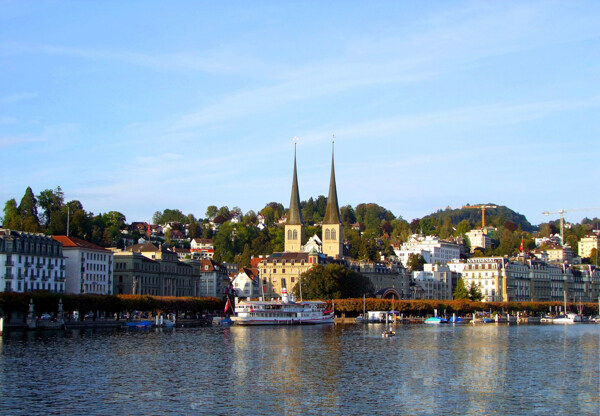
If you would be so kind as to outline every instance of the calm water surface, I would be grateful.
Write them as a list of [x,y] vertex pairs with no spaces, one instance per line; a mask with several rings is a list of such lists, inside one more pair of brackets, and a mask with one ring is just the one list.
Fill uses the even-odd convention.
[[600,325],[574,325],[512,326],[491,324],[478,326],[442,326],[408,325],[398,327],[396,338],[381,338],[382,326],[248,327],[121,331],[73,331],[66,333],[8,333],[0,340],[0,415],[304,415],[521,415],[600,415],[599,345]]

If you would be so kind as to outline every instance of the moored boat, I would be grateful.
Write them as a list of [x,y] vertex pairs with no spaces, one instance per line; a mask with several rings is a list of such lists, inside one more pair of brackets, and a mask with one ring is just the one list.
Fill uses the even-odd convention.
[[437,317],[432,317],[428,318],[425,320],[425,324],[437,324],[448,323],[448,320],[444,318],[435,316]]
[[231,319],[237,325],[288,325],[311,324],[333,324],[335,316],[333,310],[327,310],[327,304],[322,301],[304,301],[296,302],[288,298],[285,288],[281,290],[283,291],[281,301],[244,301],[236,302],[235,309],[235,314]]
[[553,318],[552,323],[555,324],[568,324],[582,322],[582,316],[574,313],[568,313],[565,315],[560,315]]

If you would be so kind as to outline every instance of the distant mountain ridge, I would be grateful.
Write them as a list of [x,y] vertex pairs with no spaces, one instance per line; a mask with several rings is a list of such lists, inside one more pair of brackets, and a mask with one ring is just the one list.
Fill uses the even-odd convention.
[[[518,226],[520,225],[523,231],[531,232],[536,229],[527,219],[524,215],[520,214],[505,206],[489,203],[485,205],[496,205],[498,208],[489,208],[485,210],[485,218],[486,225],[500,226],[504,225],[507,221],[513,222]],[[481,225],[482,210],[477,208],[447,208],[423,217],[442,222],[445,218],[449,218],[454,226],[464,220],[470,221],[474,226]]]

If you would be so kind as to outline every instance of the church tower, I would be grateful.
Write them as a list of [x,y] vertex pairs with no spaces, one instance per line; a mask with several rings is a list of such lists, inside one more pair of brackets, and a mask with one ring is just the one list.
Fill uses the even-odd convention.
[[338,259],[343,258],[343,231],[339,211],[335,178],[333,149],[332,152],[332,157],[331,174],[328,199],[325,216],[323,221],[322,232],[323,239],[322,241],[323,253],[328,256]]
[[300,206],[300,202],[297,178],[296,157],[296,147],[294,153],[294,163],[292,189],[290,203],[285,226],[285,252],[301,252],[303,244],[305,243],[304,227],[304,223]]

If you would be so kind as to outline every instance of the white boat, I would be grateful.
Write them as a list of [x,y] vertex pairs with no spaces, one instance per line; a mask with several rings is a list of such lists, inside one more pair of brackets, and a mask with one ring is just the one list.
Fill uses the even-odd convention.
[[582,316],[574,313],[568,313],[565,315],[560,315],[553,318],[552,323],[555,324],[568,324],[573,323],[582,322]]
[[555,316],[552,321],[553,324],[568,324],[582,322],[582,315],[578,314],[567,312],[567,294],[565,289],[564,294],[564,309],[566,313],[562,315]]
[[333,324],[335,316],[333,310],[327,310],[326,303],[322,301],[303,301],[297,302],[288,298],[285,288],[281,290],[283,291],[281,301],[244,301],[236,302],[235,309],[235,315],[230,317],[236,325],[289,325],[312,324]]

